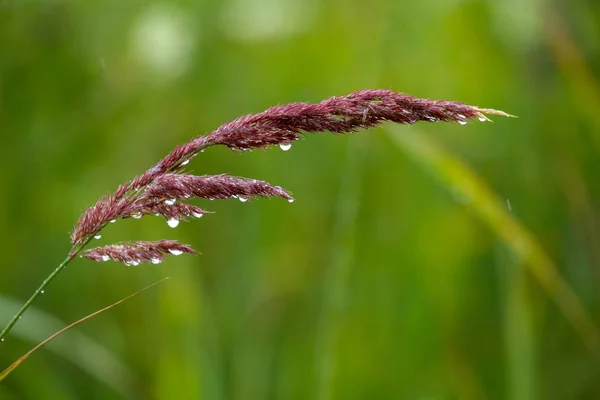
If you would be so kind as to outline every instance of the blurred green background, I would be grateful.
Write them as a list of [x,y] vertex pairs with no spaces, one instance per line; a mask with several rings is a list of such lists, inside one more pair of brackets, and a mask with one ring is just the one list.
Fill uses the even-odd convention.
[[351,135],[309,135],[286,153],[277,148],[244,154],[211,147],[189,165],[198,174],[228,173],[265,180],[291,190],[297,199],[292,205],[280,200],[198,202],[216,214],[171,229],[159,218],[120,221],[104,230],[100,245],[122,240],[176,239],[194,246],[203,255],[171,258],[163,264],[132,267],[77,259],[55,280],[0,345],[0,369],[8,365],[53,331],[167,275],[168,282],[74,329],[36,353],[0,385],[2,399],[600,399],[599,305],[600,269],[600,118],[600,5],[597,1],[491,0],[356,1],[352,0],[24,1],[0,1],[0,130],[1,136],[0,245],[3,258],[0,280],[0,326],[4,324],[70,250],[68,233],[83,210],[121,183],[150,167],[175,146],[238,116],[292,101],[315,101],[365,88],[388,88],[421,97],[461,101],[518,115],[519,119],[494,118],[495,123],[391,125]]

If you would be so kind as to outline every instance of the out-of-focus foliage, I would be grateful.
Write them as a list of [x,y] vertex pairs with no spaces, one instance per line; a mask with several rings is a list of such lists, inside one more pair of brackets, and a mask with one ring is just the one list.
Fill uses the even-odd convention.
[[[600,4],[590,0],[564,2],[471,0],[377,1],[290,0],[162,1],[0,1],[0,120],[1,148],[0,232],[3,260],[0,280],[1,326],[49,273],[69,251],[68,232],[81,212],[99,197],[153,164],[174,146],[238,116],[292,101],[317,101],[363,88],[390,88],[417,96],[461,101],[518,115],[518,120],[495,119],[496,123],[432,124],[377,129],[348,136],[312,135],[285,152],[275,149],[238,154],[222,148],[211,148],[189,164],[196,173],[229,173],[265,180],[293,191],[297,201],[206,201],[200,205],[218,213],[171,229],[160,218],[120,221],[106,229],[101,241],[174,239],[192,244],[203,255],[173,258],[162,264],[134,267],[78,260],[68,267],[34,305],[53,319],[29,312],[0,346],[0,369],[9,365],[37,342],[45,321],[69,323],[168,274],[170,281],[76,328],[59,346],[38,351],[0,385],[1,399],[190,399],[423,399],[599,399],[600,359],[585,342],[598,333],[600,273],[600,118]],[[544,273],[532,269],[517,240],[506,236],[502,223],[513,224],[539,247],[593,321],[587,334],[559,307],[561,296],[544,286]],[[484,218],[487,205],[468,201],[469,179],[453,182],[457,172],[452,161],[437,163],[415,150],[419,141],[434,137],[450,159],[462,160],[508,209],[501,221]]]

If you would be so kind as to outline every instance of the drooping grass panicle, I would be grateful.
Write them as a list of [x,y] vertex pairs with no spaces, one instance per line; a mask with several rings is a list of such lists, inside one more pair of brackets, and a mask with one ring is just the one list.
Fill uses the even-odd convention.
[[289,193],[277,186],[272,186],[266,182],[226,175],[208,176],[195,176],[183,172],[183,167],[201,151],[210,146],[223,145],[236,150],[248,150],[279,145],[285,150],[305,132],[316,133],[328,131],[339,134],[353,132],[359,129],[372,127],[387,121],[403,124],[412,124],[419,121],[432,122],[445,121],[466,124],[468,120],[488,121],[487,115],[511,116],[501,111],[470,106],[459,102],[437,101],[414,97],[388,90],[363,90],[344,96],[332,97],[319,103],[294,103],[272,107],[261,113],[243,116],[221,126],[209,134],[197,137],[177,147],[154,166],[128,183],[121,185],[114,194],[102,198],[81,216],[71,235],[72,246],[81,246],[113,220],[121,218],[138,217],[149,214],[161,215],[174,222],[171,226],[190,216],[198,218],[207,212],[195,206],[175,201],[198,197],[202,198],[221,199],[236,197],[243,201],[249,198],[277,196],[293,201]]
[[155,179],[153,183],[148,186],[144,194],[150,198],[167,199],[175,198],[178,199],[187,199],[191,197],[196,197],[208,199],[223,199],[241,197],[245,198],[278,196],[288,200],[293,200],[290,194],[280,187],[271,185],[264,181],[236,177],[225,174],[213,176],[197,176],[185,174],[166,173]]
[[149,262],[156,264],[161,263],[165,254],[171,254],[176,256],[184,253],[193,254],[197,252],[188,245],[179,243],[173,240],[163,240],[159,241],[148,241],[126,242],[94,248],[87,250],[82,253],[83,257],[96,261],[107,261],[111,260],[123,263],[127,265],[139,265],[140,263]]
[[73,232],[71,237],[73,245],[82,243],[98,233],[108,223],[117,219],[122,219],[131,217],[138,218],[149,214],[161,215],[170,220],[169,225],[177,225],[179,220],[184,220],[188,217],[200,218],[209,212],[193,205],[177,202],[177,200],[194,198],[217,199],[238,198],[243,201],[256,197],[281,197],[291,202],[293,198],[289,193],[280,187],[271,185],[264,181],[230,176],[225,174],[213,176],[198,176],[180,173],[165,173],[158,176],[141,190],[126,195],[119,200],[116,195],[103,197],[83,214]]
[[321,132],[346,133],[353,132],[360,128],[367,128],[375,126],[385,121],[390,121],[402,124],[411,124],[421,121],[431,122],[444,121],[448,122],[453,121],[464,124],[470,119],[485,121],[489,120],[484,114],[510,116],[500,110],[484,109],[457,102],[439,101],[418,98],[387,90],[362,90],[346,96],[333,97],[318,103],[293,103],[270,108],[261,113],[241,117],[229,123],[223,125],[213,132],[205,136],[201,136],[178,148],[156,166],[157,170],[161,170],[191,157],[204,148],[219,144],[235,149],[247,150],[253,148],[263,148],[273,145],[285,145],[299,139],[302,132],[316,133]]

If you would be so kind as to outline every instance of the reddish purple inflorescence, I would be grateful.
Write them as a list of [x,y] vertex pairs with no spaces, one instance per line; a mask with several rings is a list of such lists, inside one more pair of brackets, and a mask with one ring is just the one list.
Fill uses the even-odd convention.
[[173,240],[162,240],[155,242],[148,241],[126,242],[91,249],[82,253],[82,257],[97,261],[107,261],[111,260],[124,263],[127,265],[139,265],[140,263],[149,262],[156,264],[162,262],[164,254],[171,254],[176,256],[185,253],[193,254],[196,252],[189,245],[181,244]]
[[[334,97],[318,103],[294,103],[270,108],[261,113],[244,116],[224,125],[207,135],[197,137],[179,146],[154,166],[128,183],[120,186],[114,194],[101,198],[81,216],[71,235],[74,254],[113,220],[132,217],[137,218],[150,214],[164,216],[172,227],[189,217],[199,218],[209,212],[185,202],[194,198],[216,199],[237,198],[243,201],[256,197],[281,197],[293,202],[291,195],[283,189],[263,181],[223,175],[209,176],[195,176],[183,172],[184,166],[203,149],[216,145],[224,145],[232,149],[246,150],[278,145],[286,151],[304,132],[315,133],[329,131],[337,134],[354,132],[358,129],[373,127],[385,121],[390,121],[401,124],[412,124],[419,121],[432,122],[444,121],[466,124],[468,120],[489,121],[485,114],[492,115],[510,116],[504,112],[491,109],[484,109],[455,102],[422,99],[387,90],[362,90],[346,96]],[[170,241],[139,242],[101,247],[87,251],[84,256],[97,261],[114,260],[132,264],[145,261],[162,260],[162,255],[172,251],[193,252],[192,248]]]

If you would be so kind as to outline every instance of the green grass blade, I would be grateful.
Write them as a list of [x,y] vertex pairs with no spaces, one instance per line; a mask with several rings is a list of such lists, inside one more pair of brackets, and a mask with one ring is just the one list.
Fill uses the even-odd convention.
[[316,398],[322,400],[335,398],[334,389],[334,384],[336,373],[336,348],[337,338],[341,333],[348,279],[355,252],[354,250],[357,230],[356,223],[358,216],[359,205],[365,154],[367,147],[367,137],[363,137],[350,142],[347,153],[346,164],[340,187],[333,224],[331,250],[328,264],[326,268],[322,296],[322,308],[318,330],[318,339],[316,347],[317,375]]
[[459,159],[445,150],[443,146],[420,130],[390,127],[390,136],[395,144],[428,172],[440,180],[448,189],[462,198],[476,216],[491,229],[523,264],[527,266],[534,277],[547,292],[576,331],[590,351],[600,355],[600,335],[587,310],[573,290],[560,274],[558,270],[537,240],[512,214],[508,212],[504,203],[475,172]]
[[[109,310],[122,303],[163,282],[169,278],[164,278],[110,305],[92,313],[61,329],[49,336],[29,351],[0,373],[0,382],[6,378],[11,373],[25,360],[36,351],[71,329],[105,311]],[[119,393],[128,393],[126,387],[117,384],[119,378],[123,378],[122,376],[106,375],[106,369],[100,370],[96,368],[93,369],[87,368],[89,372],[93,372],[93,375],[105,382]],[[99,346],[89,345],[94,342],[87,340],[85,349],[91,353],[85,353],[86,359],[93,359],[101,354],[97,350],[101,348]],[[116,358],[112,358],[112,367],[117,367],[117,373],[124,373],[128,371],[119,362],[115,362]],[[47,316],[40,318],[41,312],[37,317],[44,322],[52,321],[52,317]],[[27,317],[31,319],[36,317],[36,313],[30,312]],[[84,367],[88,367],[92,364],[86,363],[77,363]],[[104,361],[111,360],[111,357],[108,358],[104,357]],[[110,353],[104,352],[104,356]],[[71,359],[73,357],[65,357]]]

